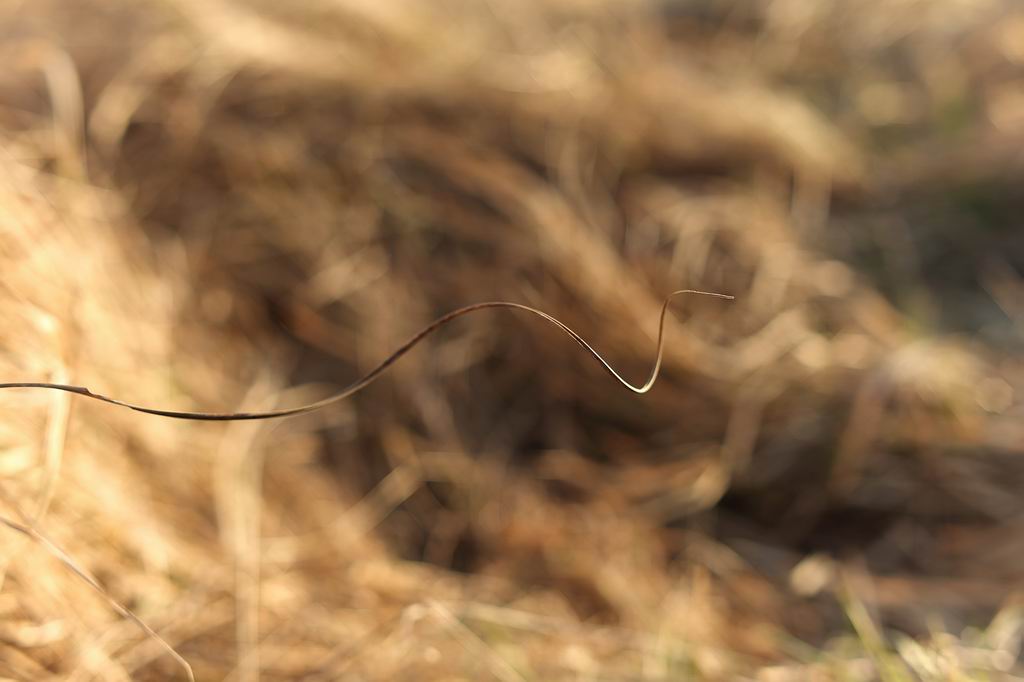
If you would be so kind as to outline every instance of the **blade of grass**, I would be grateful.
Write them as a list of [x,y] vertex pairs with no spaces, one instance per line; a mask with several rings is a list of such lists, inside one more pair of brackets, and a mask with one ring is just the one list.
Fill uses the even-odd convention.
[[365,375],[334,395],[306,405],[262,412],[235,412],[225,413],[181,411],[150,407],[129,403],[96,393],[85,387],[52,383],[24,382],[0,383],[0,389],[17,388],[38,388],[64,391],[144,413],[178,419],[208,421],[230,421],[272,419],[308,413],[341,401],[370,385],[393,364],[436,330],[458,318],[475,311],[492,308],[501,308],[525,311],[548,321],[571,338],[598,361],[604,370],[626,388],[638,394],[647,393],[657,380],[662,362],[664,346],[664,322],[669,305],[674,298],[683,294],[697,294],[732,300],[730,295],[692,290],[679,290],[672,293],[665,299],[660,313],[655,362],[648,379],[641,385],[634,385],[621,376],[582,336],[554,317],[538,309],[518,303],[497,301],[477,303],[449,312],[422,329]]
[[77,577],[87,584],[103,598],[113,610],[139,627],[146,635],[155,641],[181,666],[190,682],[195,682],[195,677],[190,664],[165,640],[136,614],[112,597],[88,571],[78,565],[69,554],[34,528],[2,488],[0,488],[0,497],[22,518],[23,524],[0,515],[0,524],[34,541],[56,558]]

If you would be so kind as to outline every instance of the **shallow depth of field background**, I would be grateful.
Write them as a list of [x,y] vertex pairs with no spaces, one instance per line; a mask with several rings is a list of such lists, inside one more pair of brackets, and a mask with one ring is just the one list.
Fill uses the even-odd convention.
[[[271,409],[319,399],[359,376],[431,319],[460,306],[495,298],[535,305],[580,331],[630,380],[641,382],[652,364],[658,308],[667,292],[686,287],[734,294],[736,301],[680,298],[669,317],[664,375],[649,395],[633,396],[549,324],[511,311],[482,311],[443,328],[364,392],[338,406],[288,421],[220,424],[169,421],[41,390],[0,393],[0,517],[32,527],[167,641],[204,680],[1000,680],[1024,673],[1024,9],[1015,0],[499,1],[0,0],[0,380],[76,383],[133,402],[192,410]],[[0,534],[0,677],[21,680],[184,680],[183,667],[56,556],[58,550],[4,528]]]

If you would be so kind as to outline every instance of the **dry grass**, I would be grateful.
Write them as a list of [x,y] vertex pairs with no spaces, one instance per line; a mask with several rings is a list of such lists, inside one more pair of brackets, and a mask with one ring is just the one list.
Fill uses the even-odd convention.
[[283,422],[212,424],[170,421],[46,391],[0,391],[0,514],[10,526],[0,536],[0,677],[16,679],[170,679],[185,673],[164,648],[104,598],[136,614],[206,680],[351,680],[1004,679],[1023,674],[1024,368],[1021,339],[1022,242],[1014,232],[1024,133],[1024,17],[1012,2],[844,0],[840,2],[420,2],[176,0],[2,1],[0,97],[0,380],[80,384],[125,400],[183,410],[265,410],[316,400],[351,382],[438,314],[493,298],[537,306],[577,329],[634,382],[648,370],[664,294],[685,286],[737,295],[732,303],[687,298],[668,320],[663,380],[645,397],[625,392],[573,343],[539,321],[495,310],[464,318],[429,339],[374,385],[338,406]]

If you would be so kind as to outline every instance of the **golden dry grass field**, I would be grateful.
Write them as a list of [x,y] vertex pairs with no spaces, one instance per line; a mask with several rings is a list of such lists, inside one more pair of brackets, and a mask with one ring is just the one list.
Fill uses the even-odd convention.
[[16,680],[429,680],[570,681],[1024,679],[1024,8],[1015,0],[549,0],[247,0],[0,0],[0,382],[70,383],[134,403],[191,411],[263,411],[320,400],[356,380],[433,319],[462,306],[498,299],[538,307],[578,331],[628,380],[641,384],[653,364],[659,308],[668,292],[691,287],[736,298],[678,297],[666,318],[663,374],[647,395],[629,393],[559,329],[519,310],[484,310],[461,317],[424,340],[364,391],[324,409],[281,421],[203,422],[162,419],[55,390],[0,389],[0,678]]

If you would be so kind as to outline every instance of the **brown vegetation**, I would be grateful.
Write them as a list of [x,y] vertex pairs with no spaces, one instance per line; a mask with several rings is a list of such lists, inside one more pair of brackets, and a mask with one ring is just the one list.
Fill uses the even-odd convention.
[[0,514],[9,524],[0,536],[0,676],[16,679],[168,679],[185,674],[172,655],[107,600],[129,609],[191,665],[198,680],[411,680],[942,679],[1020,673],[1024,531],[1024,370],[1019,183],[1024,176],[1024,15],[1010,2],[844,0],[840,2],[515,2],[128,0],[0,2],[0,380],[74,383],[132,402],[185,410],[264,410],[313,401],[349,384],[436,316],[484,300],[509,300],[541,308],[580,332],[631,381],[649,372],[660,302],[682,286],[736,295],[735,302],[681,298],[667,320],[664,374],[649,395],[633,396],[553,327],[513,311],[480,311],[442,329],[350,401],[287,421],[214,424],[168,420],[46,391],[0,391]]

